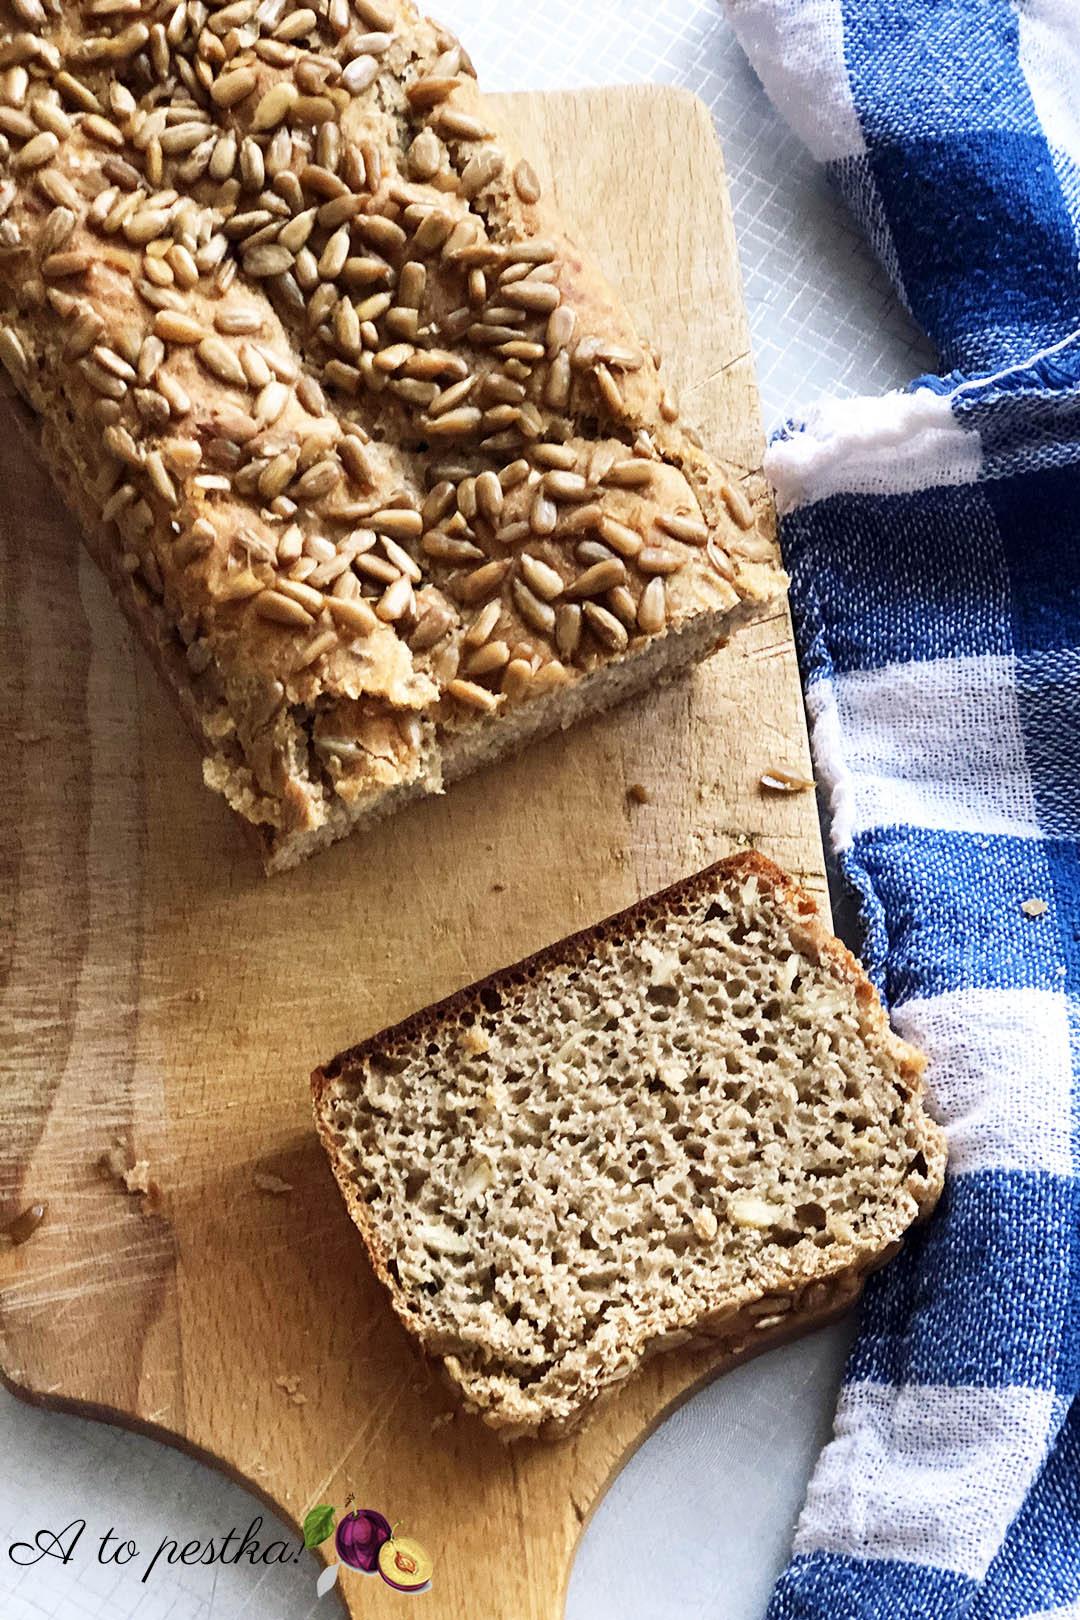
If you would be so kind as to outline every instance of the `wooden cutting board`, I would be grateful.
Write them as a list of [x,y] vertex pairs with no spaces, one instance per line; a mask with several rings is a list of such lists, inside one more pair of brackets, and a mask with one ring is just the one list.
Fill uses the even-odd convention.
[[[460,1414],[406,1340],[368,1268],[310,1126],[308,1074],[316,1061],[408,1012],[745,844],[757,846],[825,895],[813,795],[764,796],[757,780],[767,766],[809,769],[801,696],[787,613],[777,612],[683,684],[552,740],[280,878],[264,879],[222,801],[202,788],[195,750],[53,498],[45,476],[10,432],[3,435],[3,733],[9,750],[0,790],[3,871],[0,1225],[40,1200],[49,1214],[28,1242],[0,1249],[0,1361],[8,1384],[26,1396],[139,1425],[218,1461],[298,1521],[314,1502],[342,1503],[349,1491],[417,1536],[436,1558],[430,1620],[555,1620],[582,1521],[622,1458],[673,1403],[711,1371],[708,1355],[673,1355],[653,1363],[576,1438],[506,1447]],[[643,332],[660,344],[685,411],[738,476],[754,482],[763,445],[722,160],[705,110],[682,92],[645,88],[505,99],[500,107],[571,220],[621,285]],[[401,1613],[402,1598],[378,1582],[349,1576],[343,1595],[365,1617]],[[159,1199],[126,1190],[119,1171],[145,1165]],[[628,799],[629,784],[647,789],[647,804]]]

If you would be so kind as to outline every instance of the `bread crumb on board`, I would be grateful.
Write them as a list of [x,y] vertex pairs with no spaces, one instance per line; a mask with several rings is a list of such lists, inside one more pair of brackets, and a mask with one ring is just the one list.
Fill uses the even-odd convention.
[[155,1214],[161,1209],[162,1195],[160,1185],[152,1178],[150,1160],[134,1158],[131,1149],[119,1138],[115,1138],[113,1145],[98,1158],[97,1168],[106,1180],[111,1180],[126,1194],[140,1198],[142,1211],[146,1214]]
[[275,1386],[283,1392],[293,1406],[302,1406],[307,1404],[307,1397],[300,1389],[300,1380],[298,1375],[292,1374],[279,1374],[274,1380]]
[[643,805],[652,801],[648,790],[643,784],[636,782],[627,786],[626,797],[632,804]]
[[270,1172],[256,1170],[253,1174],[253,1183],[257,1189],[268,1194],[279,1196],[289,1195],[293,1190],[293,1184]]

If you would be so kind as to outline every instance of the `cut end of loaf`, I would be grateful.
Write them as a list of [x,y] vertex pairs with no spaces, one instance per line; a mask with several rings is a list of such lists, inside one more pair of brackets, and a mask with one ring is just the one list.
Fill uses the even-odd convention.
[[400,1317],[444,1367],[469,1407],[506,1434],[562,1432],[657,1350],[708,1339],[730,1356],[834,1313],[938,1198],[944,1172],[944,1136],[922,1109],[922,1057],[891,1031],[876,994],[852,956],[817,922],[812,901],[762,857],[731,858],[600,925],[493,976],[333,1060],[313,1077],[317,1126],[350,1209]]

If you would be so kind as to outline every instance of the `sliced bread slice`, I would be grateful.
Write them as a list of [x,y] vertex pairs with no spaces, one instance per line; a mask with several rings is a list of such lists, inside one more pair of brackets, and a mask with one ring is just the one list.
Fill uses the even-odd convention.
[[855,958],[820,924],[812,900],[770,863],[752,853],[730,859],[453,996],[335,1058],[313,1076],[316,1124],[346,1201],[399,1316],[430,1354],[440,1357],[469,1408],[508,1434],[560,1432],[656,1350],[707,1337],[733,1357],[833,1314],[855,1296],[866,1273],[891,1255],[909,1224],[930,1212],[942,1186],[944,1135],[922,1109],[922,1056],[892,1033],[878,998]]

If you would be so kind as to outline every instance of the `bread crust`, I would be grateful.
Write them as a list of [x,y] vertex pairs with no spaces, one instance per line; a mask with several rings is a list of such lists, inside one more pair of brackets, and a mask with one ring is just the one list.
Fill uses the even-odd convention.
[[[626,936],[640,924],[666,916],[673,907],[727,885],[752,879],[805,929],[804,950],[828,961],[853,991],[861,1012],[895,1063],[906,1090],[905,1128],[914,1134],[925,1161],[925,1176],[920,1177],[916,1223],[931,1214],[942,1189],[946,1154],[944,1133],[923,1109],[925,1056],[893,1032],[874,988],[853,953],[822,924],[814,898],[772,862],[755,851],[737,853],[456,992],[343,1051],[313,1072],[311,1081],[315,1126],[350,1214],[361,1235],[373,1270],[387,1289],[396,1314],[411,1332],[423,1335],[406,1291],[401,1287],[336,1140],[331,1115],[334,1088],[372,1057],[407,1049],[449,1024],[463,1024],[486,1011],[485,995],[511,992],[564,963],[587,965],[598,945]],[[763,1327],[740,1312],[711,1328],[698,1322],[687,1337],[716,1346],[720,1369],[837,1317],[858,1297],[866,1277],[900,1248],[898,1239],[881,1248],[865,1248],[827,1275],[816,1274],[791,1287],[791,1310],[777,1323]],[[484,1409],[475,1399],[468,1378],[443,1365],[459,1395],[506,1439],[532,1434],[553,1438],[575,1427],[583,1413],[579,1410],[557,1420],[539,1419],[526,1401],[518,1414],[504,1402],[498,1410]],[[751,1290],[744,1303],[754,1305],[757,1297]]]
[[0,91],[0,359],[44,425],[42,446],[98,560],[201,740],[206,779],[258,835],[268,870],[282,869],[369,819],[690,664],[775,600],[785,581],[772,563],[763,490],[754,509],[671,413],[652,354],[597,267],[568,236],[509,142],[499,137],[458,43],[404,0],[352,0],[354,9],[263,8],[226,36],[165,6],[86,19],[73,0],[60,0],[37,34],[2,40],[7,77]]

